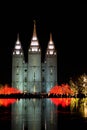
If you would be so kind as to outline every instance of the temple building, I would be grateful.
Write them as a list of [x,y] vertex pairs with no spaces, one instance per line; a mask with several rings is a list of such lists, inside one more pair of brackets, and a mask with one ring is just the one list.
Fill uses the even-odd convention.
[[42,53],[41,49],[37,35],[36,28],[36,24],[34,21],[33,37],[32,35],[30,46],[29,44],[28,53],[28,61],[27,63],[25,62],[24,53],[19,36],[18,34],[17,39],[17,40],[14,47],[12,57],[12,86],[16,88],[17,88],[23,92],[39,93],[40,92],[49,92],[49,91],[53,86],[57,84],[57,51],[55,47],[54,43],[52,39],[52,34],[50,33],[49,41],[47,47],[44,61],[42,64],[41,59]]

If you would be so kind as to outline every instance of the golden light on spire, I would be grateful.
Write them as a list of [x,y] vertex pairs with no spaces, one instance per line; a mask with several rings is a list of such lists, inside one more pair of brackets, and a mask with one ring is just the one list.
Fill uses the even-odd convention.
[[32,37],[30,46],[29,51],[36,52],[40,52],[40,48],[37,36],[36,29],[36,22],[37,21],[33,20],[34,24],[33,35]]
[[19,34],[18,32],[17,37],[16,43],[14,49],[13,54],[15,54],[19,55],[19,54],[23,55],[21,43],[19,39]]
[[52,33],[50,33],[50,42],[52,42]]
[[54,43],[52,39],[52,33],[50,33],[50,38],[47,49],[47,56],[48,54],[51,55],[56,54],[55,49]]
[[17,39],[19,42],[19,32],[17,35]]
[[17,35],[17,39],[16,44],[20,44],[19,36],[19,32]]
[[36,22],[37,21],[33,20],[34,24],[33,36],[35,39],[36,37]]

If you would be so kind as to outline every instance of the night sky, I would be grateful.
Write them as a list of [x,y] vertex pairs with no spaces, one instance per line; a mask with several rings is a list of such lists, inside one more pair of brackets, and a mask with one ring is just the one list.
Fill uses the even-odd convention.
[[7,7],[5,3],[5,7],[0,12],[0,84],[11,84],[11,80],[12,62],[12,52],[16,41],[17,35],[17,33],[19,33],[20,39],[24,52],[26,61],[27,61],[27,54],[29,45],[32,37],[33,29],[33,20],[36,20],[37,34],[38,39],[42,50],[42,62],[44,59],[44,57],[47,45],[49,40],[49,35],[51,31],[52,34],[54,43],[57,50],[58,59],[58,82],[59,84],[63,83],[68,82],[71,77],[85,73],[87,73],[87,21],[86,19],[87,15],[87,8],[86,4],[80,4],[76,6],[61,6],[60,8],[59,4],[57,7],[52,4],[48,6],[44,6],[43,3],[41,6],[37,4],[26,6],[22,4],[22,5],[18,3],[14,4],[15,3],[10,3],[12,4],[8,6]]

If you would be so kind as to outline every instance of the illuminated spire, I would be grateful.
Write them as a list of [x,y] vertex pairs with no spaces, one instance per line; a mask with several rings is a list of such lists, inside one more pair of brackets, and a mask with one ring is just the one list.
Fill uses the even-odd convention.
[[17,54],[17,55],[21,54],[22,56],[23,52],[20,40],[19,39],[19,34],[18,32],[17,37],[16,43],[14,49],[13,54]]
[[34,19],[34,23],[33,36],[32,37],[30,46],[29,51],[36,52],[40,52],[41,51],[40,48],[37,36],[36,31],[36,21]]
[[34,21],[34,26],[33,33],[33,37],[37,37],[36,32],[36,21],[34,19],[33,23]]
[[52,42],[52,33],[50,33],[50,42]]
[[17,41],[21,41],[19,39],[19,32],[17,35]]
[[46,54],[49,55],[56,55],[56,53],[54,43],[52,39],[52,33],[50,33],[50,39],[48,43],[47,52]]

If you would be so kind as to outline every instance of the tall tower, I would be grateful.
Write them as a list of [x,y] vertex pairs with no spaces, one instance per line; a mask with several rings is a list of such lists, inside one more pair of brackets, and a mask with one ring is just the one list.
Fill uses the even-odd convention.
[[24,56],[22,48],[21,43],[19,39],[19,35],[18,34],[17,39],[13,52],[12,59],[12,86],[22,91],[23,91],[23,70],[24,60]]
[[48,43],[48,46],[46,52],[46,58],[45,56],[46,60],[46,75],[45,79],[46,83],[46,92],[48,92],[51,88],[52,87],[57,84],[57,52],[55,48],[54,43],[52,39],[52,35],[50,32],[50,39]]
[[32,92],[41,92],[41,51],[37,36],[36,31],[36,24],[34,20],[34,27],[33,34],[30,45],[28,52],[28,80],[27,78],[29,90],[27,91]]

